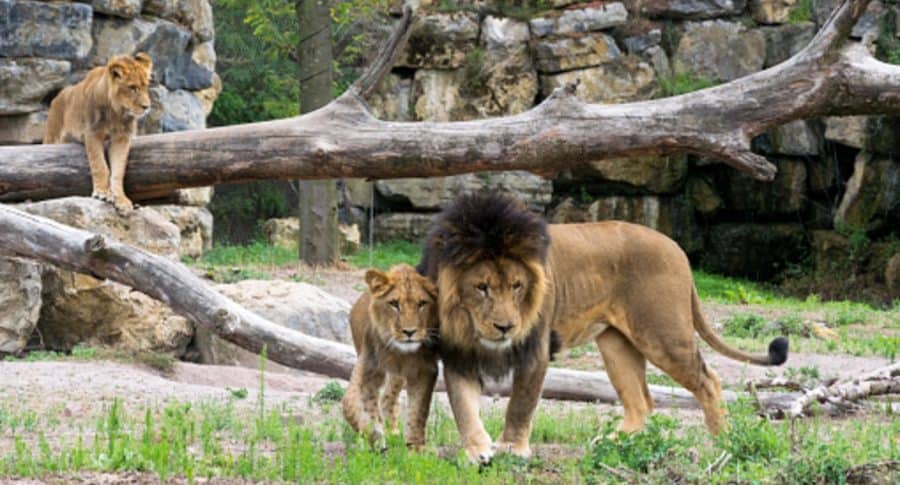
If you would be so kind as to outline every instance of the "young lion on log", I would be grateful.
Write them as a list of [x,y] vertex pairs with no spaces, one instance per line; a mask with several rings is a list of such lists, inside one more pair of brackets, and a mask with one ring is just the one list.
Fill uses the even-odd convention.
[[[124,192],[123,183],[131,139],[136,133],[137,120],[147,112],[151,105],[148,89],[152,60],[146,53],[139,53],[134,56],[117,56],[110,59],[106,66],[97,67],[90,71],[82,81],[61,91],[51,103],[48,115],[46,132],[43,140],[45,144],[75,142],[85,144],[92,181],[92,197],[113,203],[117,210],[124,212],[133,210],[133,204]],[[108,148],[109,166],[103,152]]]
[[[436,292],[434,286],[411,266],[400,264],[387,271],[368,270],[364,278],[370,290],[361,296],[351,309],[350,320],[353,339],[358,356],[343,403],[344,416],[357,432],[367,432],[371,443],[378,448],[385,448],[384,427],[385,419],[392,432],[399,433],[398,418],[399,411],[398,398],[403,388],[407,389],[409,414],[406,441],[410,448],[421,449],[425,442],[425,428],[437,375],[437,358],[434,346],[437,330]],[[383,383],[384,389],[379,402],[379,394]]]

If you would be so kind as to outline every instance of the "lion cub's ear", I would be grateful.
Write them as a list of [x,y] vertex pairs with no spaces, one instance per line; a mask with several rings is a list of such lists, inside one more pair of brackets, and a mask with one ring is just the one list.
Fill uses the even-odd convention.
[[386,273],[375,269],[369,269],[365,275],[365,281],[371,293],[376,294],[384,292],[389,289],[390,280]]
[[113,79],[118,80],[122,78],[126,70],[126,67],[119,58],[108,62],[108,68],[111,75]]
[[152,69],[153,63],[151,57],[147,54],[143,52],[140,52],[134,55],[134,60],[148,71]]

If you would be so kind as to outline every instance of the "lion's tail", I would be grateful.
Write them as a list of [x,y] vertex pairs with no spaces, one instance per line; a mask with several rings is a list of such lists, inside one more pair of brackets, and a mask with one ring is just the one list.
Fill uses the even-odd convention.
[[788,350],[788,339],[784,337],[777,337],[770,343],[767,355],[753,355],[729,346],[709,325],[702,312],[696,288],[692,288],[692,307],[694,328],[703,339],[715,350],[728,357],[736,360],[764,366],[781,365],[787,360]]

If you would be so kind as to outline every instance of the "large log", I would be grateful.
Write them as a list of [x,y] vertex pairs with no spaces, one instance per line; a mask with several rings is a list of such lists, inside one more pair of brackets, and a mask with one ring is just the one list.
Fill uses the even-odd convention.
[[[446,175],[493,170],[526,170],[549,177],[562,169],[589,161],[651,153],[689,152],[720,161],[767,181],[775,175],[775,166],[750,150],[750,140],[768,129],[792,120],[835,115],[900,114],[900,67],[876,61],[864,47],[846,42],[849,33],[870,0],[844,0],[807,47],[777,66],[725,84],[675,97],[617,105],[587,104],[574,97],[574,86],[562,87],[532,110],[515,116],[464,122],[387,122],[372,117],[363,100],[387,69],[409,29],[408,15],[371,71],[335,101],[312,113],[288,119],[220,128],[137,137],[133,143],[125,186],[130,196],[140,201],[180,188],[253,180],[363,177],[371,179]],[[75,145],[0,147],[0,202],[90,194],[90,181],[83,147]]]
[[[224,339],[257,354],[266,346],[268,358],[283,365],[348,380],[356,358],[353,347],[310,336],[278,325],[244,308],[216,291],[182,264],[94,233],[74,228],[0,204],[0,253],[34,260],[127,285],[167,304],[177,313]],[[562,369],[550,369],[545,380],[544,397],[570,400],[612,402],[617,401],[616,393],[605,374]],[[696,401],[684,389],[650,386],[651,393],[658,406],[697,407]],[[508,381],[489,386],[489,392],[505,395],[509,393]],[[782,402],[786,397],[781,395],[768,395],[764,399]],[[735,400],[735,393],[725,393],[726,400]]]

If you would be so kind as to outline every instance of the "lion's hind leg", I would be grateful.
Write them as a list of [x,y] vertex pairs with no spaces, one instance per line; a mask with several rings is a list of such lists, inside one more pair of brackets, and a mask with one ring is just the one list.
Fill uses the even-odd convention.
[[597,345],[602,355],[607,373],[623,405],[624,411],[624,418],[619,428],[622,432],[634,432],[643,428],[648,415],[652,412],[653,404],[646,381],[646,359],[630,341],[616,328],[609,327],[596,338]]

